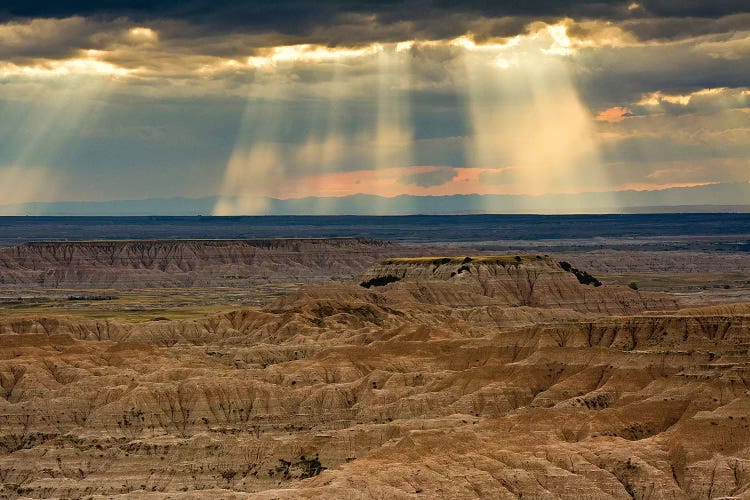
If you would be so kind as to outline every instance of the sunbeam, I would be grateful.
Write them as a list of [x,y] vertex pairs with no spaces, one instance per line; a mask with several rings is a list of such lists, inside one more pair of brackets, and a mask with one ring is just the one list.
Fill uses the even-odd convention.
[[[377,122],[374,140],[374,165],[376,172],[376,182],[381,183],[383,179],[381,173],[386,169],[410,166],[412,161],[412,151],[414,135],[408,91],[410,73],[408,48],[401,45],[390,45],[380,52],[378,56]],[[380,206],[373,207],[374,214],[384,212],[387,199],[381,198]],[[397,193],[380,193],[393,196]]]
[[[459,40],[463,52],[469,119],[472,129],[469,155],[474,166],[497,169],[497,174],[486,175],[486,192],[528,195],[534,196],[551,193],[575,193],[590,190],[602,191],[610,187],[600,163],[593,121],[590,113],[581,102],[571,76],[571,63],[567,57],[572,51],[563,26],[547,26],[547,29],[527,37],[516,37],[506,44],[481,46],[466,40]],[[581,210],[586,207],[572,199],[571,204],[560,210]],[[522,202],[529,197],[518,197],[520,210],[533,210],[533,205],[525,206]],[[486,211],[493,211],[493,206],[479,207]]]
[[329,60],[328,71],[325,75],[322,92],[318,92],[312,99],[306,139],[295,151],[294,159],[297,169],[294,174],[294,183],[286,193],[282,194],[282,198],[311,197],[310,213],[315,214],[323,214],[331,212],[330,201],[321,195],[327,188],[326,177],[320,172],[338,172],[345,167],[344,163],[351,139],[345,133],[342,120],[348,113],[352,113],[352,105],[345,73],[347,57],[340,57]]
[[66,172],[61,160],[76,140],[94,130],[98,119],[104,111],[107,98],[116,89],[128,72],[89,58],[15,71],[7,67],[1,70],[3,78],[9,80],[9,85],[22,86],[26,89],[24,102],[25,111],[15,117],[18,125],[14,133],[12,148],[5,156],[6,165],[0,165],[0,183],[3,187],[0,196],[7,203],[19,204],[54,198],[65,186]]
[[[327,174],[365,167],[373,169],[376,174],[368,179],[377,186],[388,185],[392,180],[385,172],[397,168],[411,165],[413,136],[408,95],[409,81],[409,56],[402,46],[391,44],[387,46],[378,45],[359,50],[328,51],[313,47],[279,48],[264,55],[250,57],[248,63],[255,68],[256,74],[236,144],[226,168],[221,194],[214,210],[215,215],[262,214],[268,210],[271,198],[315,197],[328,189],[322,183],[336,182],[337,177]],[[378,77],[374,83],[347,82],[345,71],[353,71],[346,61],[358,61],[362,64],[373,63],[377,67]],[[299,70],[298,65],[311,60],[322,64],[309,84],[314,90],[302,91],[295,83]],[[373,123],[346,131],[344,122],[353,123],[357,114],[374,108]],[[285,140],[290,125],[301,113],[305,118],[304,124],[295,123],[302,131],[301,137]],[[352,181],[340,191],[343,196],[357,191],[356,181],[352,176],[340,175],[337,179]],[[325,213],[329,208],[325,199],[313,199],[312,213]],[[385,207],[371,207],[376,213]]]
[[428,2],[415,5],[369,2],[306,9],[302,18],[292,16],[304,2],[243,2],[213,17],[206,6],[171,7],[169,16],[153,16],[145,6],[67,9],[76,2],[57,2],[47,15],[19,0],[0,8],[0,165],[6,184],[24,185],[5,196],[50,205],[57,203],[177,199],[188,213],[242,214],[384,212],[448,208],[437,197],[453,197],[462,212],[621,210],[632,196],[653,199],[647,206],[661,206],[662,190],[715,183],[717,193],[747,179],[749,96],[745,67],[750,46],[749,13],[733,5],[696,8],[707,0],[674,9],[640,2],[575,2],[576,7],[530,6],[523,2]]
[[[284,152],[278,141],[284,124],[284,112],[287,90],[284,82],[278,82],[279,73],[275,65],[265,64],[257,66],[254,80],[238,133],[235,146],[226,167],[220,196],[214,209],[214,215],[232,215],[241,214],[256,215],[266,213],[270,197],[274,195],[284,178],[287,163],[283,157]],[[270,89],[262,98],[251,94],[257,86]]]

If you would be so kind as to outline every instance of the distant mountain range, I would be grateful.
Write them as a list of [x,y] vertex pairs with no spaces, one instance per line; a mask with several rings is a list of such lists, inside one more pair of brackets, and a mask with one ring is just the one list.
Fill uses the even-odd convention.
[[[693,187],[643,191],[630,190],[611,192],[596,192],[576,194],[551,194],[535,196],[521,195],[473,195],[421,196],[403,195],[391,198],[361,194],[342,197],[286,199],[267,199],[264,215],[358,215],[381,214],[385,215],[406,214],[530,213],[616,213],[675,212],[750,212],[750,183],[719,183]],[[218,197],[178,198],[84,202],[74,201],[25,203],[0,206],[0,215],[212,215]]]

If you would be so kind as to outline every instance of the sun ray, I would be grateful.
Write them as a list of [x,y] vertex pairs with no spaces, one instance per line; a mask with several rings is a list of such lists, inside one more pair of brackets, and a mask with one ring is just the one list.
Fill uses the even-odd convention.
[[[368,164],[376,173],[398,166],[411,165],[413,135],[408,94],[409,77],[408,54],[404,46],[393,44],[386,47],[378,45],[361,50],[320,51],[309,47],[271,51],[260,59],[256,55],[247,62],[256,69],[256,77],[235,147],[226,168],[222,190],[214,211],[216,215],[266,213],[270,197],[289,198],[320,193],[324,188],[313,184],[327,178],[314,172],[341,171]],[[353,59],[374,58],[378,73],[374,91],[351,88],[344,62]],[[317,90],[302,92],[298,87],[286,86],[277,83],[291,77],[300,63],[310,60],[326,63],[316,70],[323,73]],[[292,118],[287,104],[305,112],[304,134],[291,142],[280,141],[284,123]],[[376,111],[370,128],[364,123],[361,130],[344,130],[343,119],[349,120],[370,106]],[[257,97],[258,79],[272,82],[261,98]],[[313,211],[327,211],[326,200],[316,200]],[[272,114],[267,111],[270,102],[287,103],[276,107]],[[376,175],[375,184],[384,184],[384,180]],[[385,207],[372,207],[375,212]],[[351,185],[351,190],[355,193],[357,186]],[[357,110],[352,104],[358,100]],[[305,185],[298,185],[304,179]]]
[[278,136],[283,125],[283,114],[282,109],[287,92],[283,85],[276,85],[277,70],[273,67],[257,69],[254,86],[272,82],[270,93],[264,98],[250,97],[244,111],[235,146],[226,166],[221,193],[214,208],[214,215],[254,215],[265,214],[269,207],[269,197],[273,195],[282,181],[286,163],[283,157],[284,153],[278,142]]
[[[377,123],[374,140],[374,167],[376,171],[376,182],[382,183],[384,170],[393,168],[410,166],[412,162],[414,135],[408,90],[410,81],[409,53],[408,48],[403,45],[392,45],[385,48],[378,54]],[[381,213],[387,210],[387,200],[379,198],[378,206],[372,208],[375,213]]]
[[[472,127],[469,156],[474,167],[502,169],[505,175],[495,178],[495,185],[485,187],[489,191],[507,194],[538,195],[552,193],[574,193],[589,190],[608,190],[609,184],[600,161],[592,115],[581,101],[572,79],[569,56],[572,49],[562,26],[548,27],[547,35],[533,35],[517,43],[491,49],[474,50],[471,44],[463,44],[469,121]],[[560,209],[581,211],[587,208],[571,197],[570,205]],[[533,210],[533,198],[526,204],[520,204],[515,210]],[[484,211],[494,211],[492,206],[477,207]],[[519,202],[529,198],[519,197]]]
[[[274,51],[262,61],[251,57],[248,63],[256,68],[256,78],[246,107],[236,145],[227,165],[221,194],[214,210],[214,215],[259,214],[266,213],[272,198],[289,198],[297,196],[303,187],[305,192],[314,191],[316,186],[298,186],[301,179],[310,179],[302,174],[323,169],[337,169],[345,147],[340,123],[342,104],[346,102],[347,92],[338,59],[308,48],[298,50]],[[310,57],[327,61],[331,79],[325,79],[322,93],[302,94],[288,81],[300,61]],[[296,138],[297,142],[288,142],[282,137],[293,119],[293,111],[300,113],[303,109],[306,115],[303,138]],[[352,56],[347,52],[339,57]]]
[[[21,71],[3,78],[10,85],[19,85],[27,89],[25,115],[17,117],[18,123],[14,152],[11,156],[9,165],[1,166],[3,171],[3,184],[13,193],[0,193],[3,199],[19,204],[42,199],[52,200],[62,188],[60,179],[66,179],[64,160],[65,152],[82,136],[94,130],[96,121],[105,111],[107,97],[118,88],[122,81],[123,73],[98,71],[87,65],[74,65],[61,63],[54,68]],[[57,71],[64,66],[65,71]]]

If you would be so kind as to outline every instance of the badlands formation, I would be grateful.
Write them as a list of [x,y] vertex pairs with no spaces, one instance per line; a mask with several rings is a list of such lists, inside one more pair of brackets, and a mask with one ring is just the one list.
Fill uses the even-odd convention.
[[359,238],[307,238],[301,239],[208,240],[165,240],[32,242],[13,247],[0,247],[0,285],[7,289],[11,287],[74,288],[96,288],[111,287],[117,289],[159,287],[246,286],[277,280],[313,281],[362,272],[379,258],[405,252],[403,248],[384,242]]
[[[238,309],[195,319],[125,322],[113,319],[50,315],[0,317],[0,498],[322,498],[373,499],[462,498],[679,499],[750,498],[750,303],[685,308],[673,295],[602,284],[584,270],[544,255],[477,256],[404,258],[405,249],[378,242],[284,241],[277,255],[274,243],[188,244],[170,255],[165,244],[146,243],[33,245],[0,251],[0,276],[4,284],[44,286],[132,283],[213,283],[230,273],[265,277],[286,272],[309,283],[262,309]],[[332,260],[314,251],[322,245],[340,248]],[[320,283],[325,272],[334,277],[352,274],[354,278]]]

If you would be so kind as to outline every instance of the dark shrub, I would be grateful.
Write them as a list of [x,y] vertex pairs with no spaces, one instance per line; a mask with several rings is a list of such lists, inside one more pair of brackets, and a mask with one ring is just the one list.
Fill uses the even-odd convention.
[[560,267],[565,271],[574,274],[580,283],[584,285],[592,285],[597,288],[603,284],[596,278],[591,275],[586,271],[582,271],[574,267],[568,262],[563,261],[559,263]]
[[373,278],[367,281],[361,282],[360,286],[367,288],[382,286],[395,282],[400,281],[401,278],[391,275],[386,275]]

